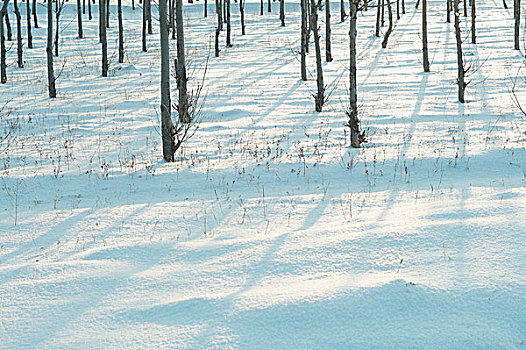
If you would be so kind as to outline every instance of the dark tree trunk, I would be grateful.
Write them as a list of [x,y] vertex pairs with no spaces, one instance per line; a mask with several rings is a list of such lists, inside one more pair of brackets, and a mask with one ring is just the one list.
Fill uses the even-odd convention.
[[446,17],[447,15],[446,20],[449,24],[451,21],[451,0],[446,0],[447,4],[446,9],[446,14],[447,12]]
[[216,27],[215,32],[215,57],[219,57],[220,50],[219,47],[219,38],[220,32],[219,28]]
[[430,70],[429,60],[428,55],[428,49],[427,28],[427,0],[422,0],[422,43],[423,51],[422,49],[423,55],[423,64],[424,72],[429,72]]
[[393,28],[393,16],[392,11],[391,0],[387,0],[388,9],[388,13],[389,23],[388,29],[385,34],[384,39],[382,43],[382,48],[386,48],[388,43],[389,38]]
[[177,68],[180,81],[179,88],[179,96],[177,109],[179,114],[179,121],[185,123],[191,123],[191,117],[189,114],[189,101],[187,89],[186,61],[185,58],[184,32],[183,19],[183,0],[176,0],[176,13],[177,35],[177,59],[178,61]]
[[33,47],[32,42],[32,34],[31,19],[31,15],[30,0],[26,0],[26,16],[27,26],[28,44],[28,48],[32,48]]
[[331,25],[330,20],[331,16],[330,11],[330,0],[326,0],[326,6],[325,10],[326,16],[326,29],[325,33],[326,45],[326,61],[328,62],[332,62],[333,60],[331,46]]
[[110,28],[110,0],[105,0],[106,7],[105,11],[106,19],[106,28]]
[[385,0],[381,0],[381,26],[383,27],[385,24]]
[[402,14],[405,14],[406,13],[405,8],[405,0],[402,0]]
[[260,0],[260,15],[263,15],[264,13],[264,0]]
[[272,11],[271,0],[268,0],[268,12],[271,13]]
[[7,10],[6,11],[4,15],[5,22],[7,31],[7,41],[12,41],[12,31],[10,22],[9,18],[9,14]]
[[19,68],[23,68],[24,67],[23,60],[23,52],[22,31],[22,26],[21,15],[18,6],[17,0],[14,0],[14,10],[16,19],[17,33],[17,63]]
[[514,0],[514,17],[515,21],[514,44],[514,49],[519,51],[520,47],[519,39],[520,35],[520,0]]
[[142,51],[147,53],[146,29],[147,31],[147,3],[146,5],[147,0],[146,0],[143,2],[142,9],[142,33],[141,31],[142,37]]
[[82,18],[81,5],[81,0],[77,0],[77,16],[78,32],[78,36],[79,38],[83,38]]
[[467,0],[464,0],[463,3],[464,17],[467,17]]
[[148,18],[147,16],[148,24],[148,34],[153,34],[152,20],[151,7],[151,1],[153,0],[148,0],[144,1],[147,2],[147,12]]
[[93,16],[92,18],[92,15],[91,0],[88,0],[88,19],[91,20],[92,20]]
[[232,47],[231,34],[231,30],[230,11],[231,7],[230,4],[230,0],[225,0],[226,10],[226,23],[227,29],[226,42],[226,46],[228,47]]
[[106,28],[106,18],[107,20],[106,11],[107,7],[105,2],[109,0],[101,0],[101,6],[102,12],[101,16],[102,20],[101,25],[101,30],[102,64],[102,76],[107,78],[108,66],[107,43]]
[[6,64],[6,48],[5,44],[4,23],[4,17],[6,14],[9,0],[4,0],[3,5],[0,11],[0,82],[3,84],[7,83]]
[[[34,22],[34,26],[35,28],[39,28],[38,24],[37,9],[37,2],[38,1],[34,0],[33,1],[32,5],[33,3],[32,11]],[[26,0],[28,1],[30,0]]]
[[505,0],[503,0],[503,5],[505,9],[508,9],[508,6]]
[[175,16],[175,0],[170,0],[169,5],[170,3],[170,25],[172,29],[172,39],[174,40],[176,39],[176,35]]
[[280,14],[281,26],[285,27],[285,0],[279,0],[280,6]]
[[357,93],[357,70],[356,49],[357,27],[356,23],[357,21],[357,4],[358,0],[350,0],[350,29],[349,33],[350,39],[350,58],[349,91],[349,110],[347,114],[349,118],[348,126],[350,127],[351,145],[354,148],[360,148],[363,140],[360,130],[360,122],[358,116]]
[[56,79],[54,75],[53,58],[53,15],[52,0],[47,0],[47,20],[48,24],[47,33],[47,44],[46,48],[47,60],[48,82],[49,98],[56,98],[56,92],[55,81]]
[[317,93],[315,96],[315,109],[317,112],[321,112],[325,101],[325,95],[324,97],[325,87],[323,77],[322,63],[320,43],[320,38],[318,26],[318,17],[317,10],[318,8],[315,0],[311,0],[311,31],[312,29],[314,39],[316,56],[317,78]]
[[86,0],[82,0],[82,14],[86,14]]
[[119,62],[119,63],[123,63],[124,61],[124,42],[123,27],[122,6],[122,0],[118,0],[118,26],[119,30],[118,39]]
[[241,23],[241,31],[242,35],[246,35],[245,26],[245,11],[244,13],[245,0],[239,0],[240,19]]
[[471,33],[472,43],[475,44],[476,44],[476,0],[471,0]]
[[306,62],[306,54],[307,28],[307,11],[306,7],[309,5],[305,2],[308,0],[300,0],[301,12],[301,46],[300,50],[301,78],[303,81],[307,81]]
[[[55,11],[56,25],[54,46],[55,52],[55,56],[58,57],[59,55],[59,33],[60,15],[62,8],[63,0],[57,0],[55,2]],[[61,2],[61,1],[62,1],[62,5]]]
[[396,0],[396,4],[397,20],[401,19],[400,18],[400,6],[399,8],[400,1],[398,0]]
[[460,30],[460,25],[459,0],[453,0],[454,6],[454,20],[455,32],[457,51],[457,63],[458,77],[457,81],[458,85],[458,96],[459,102],[464,103],[464,96],[466,84],[464,78],[465,72],[463,64],[462,42]]
[[205,0],[204,7],[204,17],[206,18],[208,15],[208,0]]
[[345,0],[340,0],[340,18],[341,22],[344,22],[345,20],[346,15],[345,10]]
[[[163,151],[163,158],[168,162],[173,162],[176,149],[174,136],[174,127],[171,116],[170,78],[169,47],[168,39],[169,35],[168,31],[167,14],[167,0],[159,0],[159,13],[160,35],[161,57],[161,124]],[[121,0],[119,0],[119,8],[120,4]]]
[[381,12],[381,0],[377,0],[377,9],[376,20],[375,35],[376,37],[380,37],[380,30]]

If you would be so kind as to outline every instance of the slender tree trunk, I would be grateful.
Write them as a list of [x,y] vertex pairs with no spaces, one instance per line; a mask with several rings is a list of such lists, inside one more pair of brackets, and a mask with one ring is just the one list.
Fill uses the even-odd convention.
[[91,20],[92,20],[93,16],[92,18],[92,15],[91,0],[89,0],[87,1],[88,5],[88,19]]
[[326,9],[325,7],[326,18],[325,23],[326,21],[326,29],[325,33],[326,45],[326,61],[328,62],[332,62],[333,60],[331,46],[331,25],[330,20],[331,16],[330,9],[330,0],[326,0]]
[[376,22],[375,35],[376,37],[380,37],[380,32],[381,14],[381,0],[377,0],[377,7]]
[[[176,149],[175,146],[174,131],[174,127],[171,116],[170,78],[169,47],[168,39],[169,35],[168,31],[167,14],[167,0],[159,0],[159,12],[160,34],[161,60],[161,127],[163,150],[163,158],[168,162],[173,162]],[[121,0],[119,0],[119,8],[120,4]]]
[[383,27],[385,24],[385,0],[381,0],[381,26]]
[[422,43],[423,51],[422,49],[423,55],[423,64],[424,72],[430,72],[430,68],[428,54],[428,49],[427,28],[427,0],[422,0]]
[[99,18],[99,42],[102,43],[102,27],[104,10],[103,7],[104,5],[102,0],[98,0]]
[[458,96],[459,102],[464,103],[464,94],[466,85],[464,78],[465,72],[463,64],[462,43],[461,35],[460,30],[460,25],[459,0],[453,0],[454,6],[454,19],[455,33],[457,48],[458,75]]
[[324,97],[325,87],[323,77],[322,63],[320,43],[320,38],[317,20],[318,20],[317,5],[315,0],[311,0],[311,23],[315,46],[316,57],[317,75],[317,93],[315,97],[315,109],[317,112],[321,112],[325,101],[325,95]]
[[83,38],[82,18],[81,5],[81,0],[77,0],[77,16],[78,32],[78,36],[79,38]]
[[241,31],[242,35],[246,35],[245,26],[245,11],[244,13],[245,0],[239,0],[240,19],[241,23]]
[[508,6],[505,0],[503,0],[503,5],[505,9],[508,9]]
[[[56,0],[55,3],[55,14],[56,22],[55,39],[54,46],[55,52],[55,56],[58,57],[59,55],[59,35],[60,15],[62,7],[63,2],[64,0]],[[62,5],[60,2],[62,1]]]
[[142,50],[143,52],[147,52],[146,32],[147,28],[147,0],[143,1],[142,10]]
[[467,17],[467,0],[464,0],[463,3],[464,17]]
[[400,1],[398,0],[396,0],[396,4],[397,20],[401,19],[400,18],[400,6],[399,8]]
[[54,71],[53,62],[53,9],[52,0],[47,0],[47,20],[48,24],[47,33],[47,45],[46,49],[47,59],[48,82],[49,98],[56,98],[56,92]]
[[391,2],[390,0],[387,0],[389,24],[387,32],[385,34],[384,39],[382,43],[382,48],[386,48],[388,43],[388,40],[393,28],[393,18]]
[[305,0],[305,4],[307,11],[307,24],[308,22],[306,33],[306,53],[308,54],[309,52],[310,36],[312,28],[311,17],[311,7],[309,1],[310,0]]
[[101,42],[102,52],[102,76],[107,78],[108,66],[107,42],[106,23],[107,18],[106,13],[107,7],[105,2],[109,0],[101,0],[102,16],[101,15],[102,20],[101,27],[101,38],[102,44]]
[[86,14],[86,0],[82,0],[82,14]]
[[271,0],[268,0],[268,12],[271,13],[272,11]]
[[355,148],[361,148],[362,136],[360,130],[360,122],[358,116],[357,93],[357,62],[356,57],[357,21],[357,4],[358,0],[350,0],[350,29],[349,33],[350,39],[350,58],[349,91],[349,97],[350,101],[349,110],[347,113],[349,120],[348,124],[350,128],[351,142],[351,146]]
[[26,0],[26,16],[27,26],[28,44],[28,48],[32,48],[33,47],[32,42],[32,34],[31,19],[31,15],[30,0]]
[[305,0],[300,0],[301,12],[301,46],[300,50],[301,60],[300,59],[301,67],[301,79],[306,82],[307,79],[306,64],[306,54],[307,28],[307,11],[306,7],[308,6]]
[[405,8],[405,0],[402,0],[402,14],[405,14],[406,13]]
[[285,0],[279,0],[280,6],[280,14],[281,26],[285,27]]
[[220,50],[219,47],[219,38],[220,32],[219,28],[216,27],[215,32],[215,57],[219,57]]
[[519,51],[520,47],[519,39],[520,35],[520,0],[514,0],[514,16],[515,22],[514,43],[514,49]]
[[175,0],[170,0],[170,22],[172,30],[172,39],[175,40],[176,38],[176,34],[175,15]]
[[446,17],[447,15],[446,19],[447,23],[450,23],[451,21],[451,0],[446,0],[447,4],[446,9],[446,14],[447,12]]
[[218,28],[221,32],[223,28],[222,9],[222,4],[221,0],[217,0],[215,1],[216,7],[216,11],[218,23]]
[[344,22],[345,20],[346,15],[345,10],[345,0],[340,0],[340,18],[341,22]]
[[7,31],[7,39],[8,41],[12,41],[12,31],[10,22],[9,17],[9,13],[6,9],[6,11],[4,15],[5,22]]
[[110,0],[105,0],[106,7],[105,11],[106,19],[106,28],[110,28]]
[[472,43],[475,44],[476,44],[476,0],[471,0],[471,33]]
[[18,6],[17,0],[14,0],[14,10],[16,19],[17,33],[17,63],[19,68],[23,68],[24,67],[23,60],[23,52],[22,31],[22,26],[21,15]]
[[[34,26],[35,28],[39,28],[38,24],[37,9],[37,2],[38,1],[34,0],[33,1],[32,5],[33,3],[32,11],[34,22]],[[26,0],[28,1],[30,0]]]
[[264,15],[264,0],[260,0],[260,15]]
[[191,123],[191,117],[188,112],[189,105],[189,101],[187,89],[186,63],[185,56],[184,32],[183,19],[183,0],[176,0],[176,14],[177,36],[177,57],[178,63],[177,68],[180,79],[179,94],[178,105],[179,121],[185,123]]
[[226,23],[227,27],[226,44],[227,47],[232,47],[231,34],[231,29],[230,12],[230,8],[231,8],[230,4],[230,0],[225,0],[226,8]]
[[152,20],[151,7],[151,1],[153,0],[148,0],[144,1],[147,2],[147,7],[148,13],[147,11],[148,17],[147,16],[148,21],[148,34],[153,34]]
[[208,0],[205,0],[204,7],[204,17],[206,18],[208,15]]
[[6,48],[5,44],[4,21],[4,17],[6,14],[9,0],[4,0],[3,5],[0,11],[0,82],[3,84],[7,83],[6,64]]
[[118,39],[119,63],[123,63],[124,61],[124,40],[123,27],[122,6],[122,0],[118,0],[118,22],[119,34]]

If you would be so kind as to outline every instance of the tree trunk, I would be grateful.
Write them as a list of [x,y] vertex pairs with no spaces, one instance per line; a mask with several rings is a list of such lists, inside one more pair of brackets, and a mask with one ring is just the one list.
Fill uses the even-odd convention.
[[174,40],[176,39],[176,35],[175,16],[175,0],[170,0],[169,5],[170,3],[170,25],[172,29],[172,39]]
[[48,82],[49,98],[56,98],[56,92],[54,71],[53,62],[53,15],[52,0],[47,0],[47,20],[48,24],[47,33],[47,44],[46,48],[47,60]]
[[227,47],[232,47],[231,34],[231,29],[230,12],[230,8],[231,8],[230,4],[230,0],[225,0],[226,10],[226,23],[227,27],[226,44]]
[[17,0],[14,0],[14,10],[16,19],[17,33],[17,63],[19,68],[23,68],[24,67],[23,60],[23,52],[22,31],[22,26],[21,15],[18,6]]
[[463,3],[464,17],[467,17],[467,0],[464,0]]
[[325,89],[323,78],[322,61],[321,55],[320,40],[319,31],[317,21],[318,20],[317,7],[315,0],[311,0],[311,31],[312,29],[314,39],[316,56],[317,76],[317,93],[315,96],[315,109],[317,112],[321,112],[325,101],[324,93]]
[[239,0],[240,19],[241,23],[241,31],[242,35],[246,35],[245,26],[245,15],[244,17],[245,11],[244,13],[245,0]]
[[388,40],[393,28],[393,18],[391,2],[390,0],[387,0],[389,24],[387,32],[385,34],[384,39],[382,43],[382,48],[386,48],[388,43]]
[[205,0],[204,7],[204,17],[206,18],[208,15],[208,0]]
[[148,13],[147,11],[148,17],[147,16],[148,21],[148,34],[153,34],[152,20],[151,7],[151,0],[147,0],[144,2],[147,2],[147,7]]
[[[215,1],[216,7],[216,11],[218,23],[218,28],[221,32],[223,28],[222,9],[222,4],[221,0],[217,0]],[[173,0],[175,1],[177,0]]]
[[82,14],[86,14],[86,0],[82,0]]
[[135,10],[135,0],[131,0],[132,8],[132,10]]
[[454,21],[456,41],[457,46],[458,78],[458,96],[459,102],[464,103],[464,93],[466,85],[465,83],[464,76],[465,72],[463,64],[462,43],[461,35],[460,30],[460,25],[459,0],[453,0],[454,6]]
[[476,44],[476,0],[471,0],[471,31],[472,43],[475,44]]
[[377,7],[376,22],[375,35],[376,37],[380,37],[380,30],[381,12],[381,1],[379,0],[377,0]]
[[78,32],[78,36],[79,38],[83,38],[82,18],[81,5],[81,0],[77,0],[77,14]]
[[326,61],[328,62],[332,62],[333,60],[331,46],[331,29],[330,16],[331,18],[330,9],[330,0],[326,0],[326,6],[325,10],[326,16],[326,29],[325,33],[326,45]]
[[118,39],[119,62],[119,63],[123,63],[124,61],[124,41],[123,28],[122,7],[122,0],[118,0],[118,5],[117,3],[118,9],[118,26],[119,30]]
[[397,16],[397,20],[401,19],[400,18],[400,10],[399,6],[400,2],[399,0],[396,0],[396,3],[397,7],[396,5]]
[[12,41],[12,31],[10,22],[9,18],[9,14],[7,10],[6,11],[4,15],[5,22],[7,31],[7,39],[8,41]]
[[[163,152],[163,158],[168,162],[173,162],[175,152],[174,127],[171,116],[170,78],[169,47],[168,39],[169,35],[168,31],[167,14],[167,0],[159,0],[159,13],[160,35],[161,57],[161,125]],[[119,0],[119,7],[121,1]]]
[[102,20],[101,25],[101,30],[102,64],[102,76],[107,78],[108,64],[107,46],[106,19],[107,19],[106,12],[107,7],[105,2],[109,0],[101,0],[101,4],[102,12],[101,16]]
[[285,27],[285,0],[279,0],[280,6],[280,14],[281,26]]
[[176,0],[176,14],[177,36],[177,57],[178,63],[177,68],[180,79],[179,94],[178,105],[179,121],[185,123],[191,123],[191,117],[188,112],[189,106],[189,102],[187,90],[186,59],[185,58],[184,32],[183,19],[183,0]]
[[363,139],[360,130],[360,122],[358,118],[357,91],[357,69],[356,50],[357,28],[356,21],[357,23],[357,4],[358,0],[350,0],[350,29],[349,33],[350,39],[350,52],[349,97],[350,101],[349,110],[347,114],[349,118],[348,126],[350,127],[351,141],[351,146],[355,148],[360,148]]
[[301,44],[300,53],[301,57],[300,61],[301,65],[301,79],[306,82],[307,79],[306,64],[306,54],[307,28],[307,11],[306,7],[308,6],[305,0],[300,0],[301,12]]
[[220,50],[219,47],[219,38],[220,32],[219,28],[216,27],[215,34],[215,57],[219,57]]
[[92,18],[92,15],[91,0],[88,0],[88,19],[91,20],[92,20],[93,16]]
[[505,0],[503,0],[503,5],[505,9],[508,9],[508,6]]
[[6,64],[6,48],[5,44],[4,23],[4,17],[7,12],[7,9],[9,0],[4,0],[2,8],[0,11],[0,82],[3,84],[7,83]]
[[[33,4],[32,11],[34,22],[34,26],[35,28],[39,28],[38,24],[37,9],[37,1],[35,0],[33,0]],[[30,0],[26,0],[28,1]]]
[[105,7],[106,23],[106,28],[110,28],[110,0],[105,0],[106,8]]
[[147,3],[146,5],[147,0],[145,0],[142,5],[142,50],[143,52],[147,52],[146,32],[147,28]]
[[65,1],[63,0],[55,0],[55,10],[56,26],[54,42],[55,56],[58,57],[59,55],[59,28],[60,22],[59,24],[61,9],[60,1]]
[[28,0],[26,0],[26,16],[27,26],[28,44],[28,48],[32,48],[33,47],[32,42],[32,35],[31,18],[31,14],[30,1]]
[[345,0],[340,0],[340,18],[341,22],[344,22],[345,20],[346,15],[345,10]]
[[385,0],[381,0],[381,26],[383,27],[385,24]]
[[423,51],[422,49],[423,55],[423,64],[424,72],[430,72],[430,68],[428,54],[428,49],[427,28],[427,0],[422,0],[422,43]]
[[264,0],[260,0],[260,15],[263,15],[264,13]]
[[405,14],[406,13],[405,8],[405,0],[402,0],[402,14]]
[[447,4],[446,9],[447,16],[446,19],[447,23],[450,23],[451,21],[451,0],[446,0]]
[[514,14],[515,22],[514,43],[514,49],[519,51],[520,47],[519,39],[520,33],[520,0],[514,0]]
[[102,43],[102,27],[104,10],[103,7],[104,5],[102,0],[98,0],[99,18],[99,42]]
[[268,12],[271,13],[272,11],[271,0],[268,0]]

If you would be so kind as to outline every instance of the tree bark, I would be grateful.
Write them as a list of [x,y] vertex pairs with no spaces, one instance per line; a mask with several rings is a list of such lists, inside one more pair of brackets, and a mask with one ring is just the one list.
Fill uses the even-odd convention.
[[457,81],[458,85],[458,96],[459,102],[464,103],[464,94],[466,85],[464,78],[465,72],[463,64],[462,43],[461,35],[460,30],[460,25],[459,0],[453,0],[454,6],[454,20],[455,32],[457,51],[457,60],[458,66],[457,64],[458,77]]
[[514,14],[515,24],[514,29],[515,27],[514,38],[514,49],[519,51],[520,47],[519,39],[520,35],[520,0],[514,0]]
[[324,95],[325,89],[323,77],[322,63],[319,31],[317,22],[318,18],[317,10],[318,8],[316,4],[315,0],[311,0],[311,31],[312,29],[314,39],[316,56],[317,76],[317,93],[315,96],[315,109],[317,112],[321,112],[325,101],[325,97]]
[[27,26],[28,44],[28,48],[32,48],[33,47],[32,42],[32,35],[31,18],[31,14],[30,1],[28,0],[26,0],[26,16]]
[[381,0],[381,26],[383,27],[385,24],[385,0]]
[[81,5],[81,0],[77,0],[77,16],[78,32],[78,36],[79,38],[83,38],[82,18]]
[[177,56],[178,63],[177,68],[180,79],[179,94],[178,105],[179,121],[185,123],[191,123],[191,117],[188,112],[189,106],[189,102],[187,90],[186,59],[185,58],[184,32],[183,19],[183,0],[176,0],[176,14],[177,36]]
[[7,83],[6,64],[6,48],[5,44],[4,21],[4,17],[7,12],[7,9],[9,0],[4,0],[3,5],[0,11],[0,82],[3,84]]
[[241,23],[241,31],[242,35],[246,35],[245,24],[245,13],[244,9],[245,5],[245,0],[239,0],[240,19]]
[[[34,22],[34,26],[35,28],[39,28],[38,24],[37,9],[37,2],[38,1],[34,0],[33,1],[32,5],[33,3],[32,11]],[[26,0],[28,1],[30,0]]]
[[107,78],[108,66],[107,42],[106,23],[106,18],[107,20],[106,11],[107,7],[105,2],[109,0],[101,0],[101,6],[102,12],[101,16],[102,20],[101,25],[101,30],[102,64],[102,76]]
[[349,33],[350,39],[350,53],[349,96],[349,111],[347,112],[349,120],[348,124],[350,128],[351,140],[351,146],[354,148],[361,148],[362,136],[360,132],[360,122],[358,118],[357,91],[357,69],[356,50],[357,28],[357,4],[358,0],[350,0],[350,29]]
[[118,39],[119,62],[119,63],[123,63],[124,61],[124,40],[123,27],[122,6],[122,0],[118,0],[118,26],[119,30]]
[[475,44],[476,44],[476,0],[471,0],[471,31],[472,43]]
[[[168,31],[167,14],[167,0],[159,0],[159,12],[160,34],[161,58],[161,113],[161,129],[163,149],[163,158],[168,162],[173,162],[175,151],[174,128],[171,116],[170,78],[169,47],[168,39],[169,35]],[[119,0],[119,6],[121,1]]]
[[340,18],[341,22],[344,22],[345,20],[346,15],[345,10],[345,0],[340,0]]
[[427,28],[427,0],[422,0],[422,44],[423,50],[422,48],[423,56],[423,64],[424,72],[430,72],[430,68],[428,54],[428,49]]
[[18,6],[17,0],[14,0],[14,11],[16,19],[17,33],[17,63],[19,68],[23,68],[24,67],[23,60],[23,52],[22,31],[22,26],[21,15]]
[[215,57],[219,57],[220,50],[219,47],[219,38],[220,32],[219,28],[216,27],[215,32]]
[[151,9],[151,1],[153,0],[148,0],[144,1],[147,2],[147,12],[148,18],[147,16],[148,22],[148,34],[153,34],[152,18]]
[[268,12],[271,13],[272,11],[271,0],[268,0]]
[[110,0],[105,0],[105,5],[106,5],[105,9],[106,23],[106,28],[110,28]]
[[326,60],[327,62],[331,62],[333,61],[331,45],[331,25],[330,20],[331,16],[330,11],[330,0],[326,0],[326,6],[325,10],[326,16],[326,29],[325,33],[326,45]]
[[142,33],[141,31],[142,37],[142,51],[147,53],[146,29],[147,31],[147,0],[145,0],[142,5]]
[[92,20],[93,16],[92,18],[92,15],[91,0],[88,0],[88,19],[91,20]]
[[62,6],[60,2],[62,1],[62,5],[64,0],[55,0],[55,11],[56,25],[54,42],[55,56],[58,57],[59,55],[59,34],[60,16],[62,8]]
[[228,47],[232,47],[231,34],[231,28],[230,11],[231,7],[230,0],[225,0],[226,10],[226,23],[227,29],[226,42],[226,46]]
[[279,0],[280,6],[280,14],[281,26],[285,27],[285,0]]
[[12,41],[12,31],[10,22],[9,18],[9,14],[7,10],[6,11],[4,15],[5,22],[7,31],[7,39],[8,41]]
[[264,15],[264,0],[260,0],[260,15]]
[[451,0],[446,0],[447,4],[446,9],[446,14],[447,12],[446,17],[447,15],[446,19],[447,23],[450,23],[451,21]]
[[56,98],[56,92],[54,71],[53,62],[53,15],[52,0],[47,0],[47,20],[48,24],[47,33],[47,44],[46,48],[47,60],[48,82],[48,89],[50,98]]
[[384,39],[382,43],[382,48],[386,48],[388,43],[388,40],[392,31],[393,27],[393,18],[391,2],[390,0],[387,0],[388,8],[388,12],[389,24],[387,32],[385,34]]
[[303,81],[307,81],[306,62],[306,54],[307,28],[307,13],[306,6],[308,6],[305,0],[300,0],[301,14],[301,43],[300,54],[301,74],[301,78]]
[[381,12],[381,0],[377,0],[377,9],[376,20],[375,35],[376,37],[380,37],[380,30]]
[[204,7],[204,17],[206,18],[208,15],[208,0],[205,0]]

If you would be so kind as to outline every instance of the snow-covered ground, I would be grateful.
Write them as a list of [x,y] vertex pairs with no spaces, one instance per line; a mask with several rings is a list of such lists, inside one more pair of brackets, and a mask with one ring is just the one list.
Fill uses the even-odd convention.
[[[259,16],[259,3],[247,3],[247,36],[240,36],[238,4],[233,3],[233,48],[225,48],[223,32],[221,58],[210,57],[205,79],[206,98],[201,126],[173,164],[162,162],[159,129],[159,65],[158,24],[148,39],[148,53],[140,50],[141,10],[125,7],[126,64],[118,65],[116,15],[113,7],[109,37],[111,77],[101,78],[97,20],[84,21],[85,39],[76,39],[75,2],[67,3],[62,20],[60,57],[56,60],[58,99],[47,99],[45,63],[45,7],[39,4],[41,29],[34,29],[34,49],[25,49],[26,68],[16,69],[16,45],[9,46],[8,84],[0,87],[2,135],[11,134],[0,146],[0,349],[226,348],[261,349],[309,348],[526,349],[526,119],[513,104],[510,92],[516,76],[519,101],[526,101],[524,58],[513,46],[512,8],[505,10],[499,0],[478,3],[478,44],[464,43],[466,62],[471,66],[466,105],[456,103],[456,57],[453,24],[445,23],[445,2],[429,2],[429,42],[432,73],[421,73],[420,11],[408,0],[405,15],[397,22],[387,49],[381,49],[381,38],[374,37],[375,9],[364,12],[358,18],[358,86],[362,121],[370,142],[361,150],[350,149],[345,123],[346,87],[348,80],[348,21],[339,24],[339,5],[333,6],[333,63],[323,64],[331,98],[322,113],[314,113],[315,69],[313,52],[308,57],[310,80],[299,80],[299,10],[296,4],[287,5],[287,27],[280,27],[277,3],[273,3],[273,13]],[[185,8],[187,45],[194,89],[203,76],[206,58],[213,49],[214,16],[203,19],[201,2]],[[462,17],[465,38],[469,37],[469,19]]]

